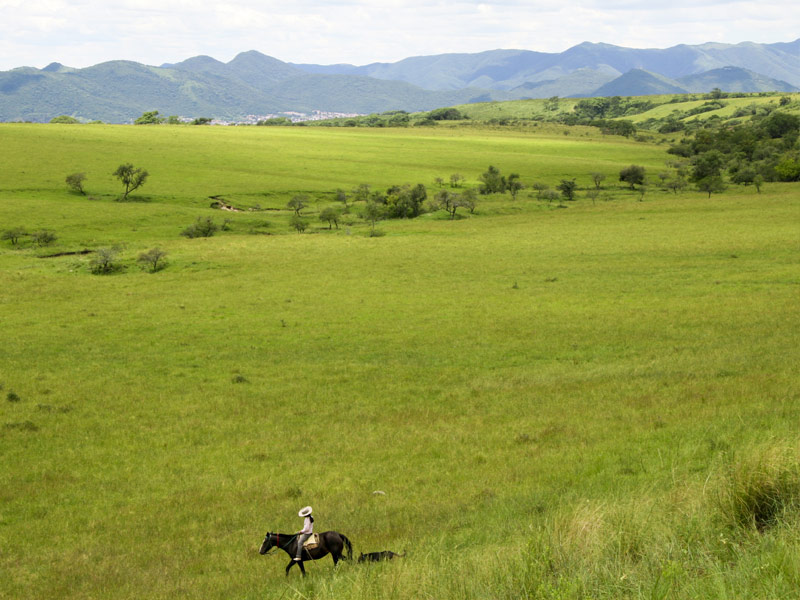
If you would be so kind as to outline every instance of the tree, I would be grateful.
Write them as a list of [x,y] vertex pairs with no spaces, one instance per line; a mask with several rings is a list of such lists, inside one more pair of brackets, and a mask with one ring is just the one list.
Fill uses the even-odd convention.
[[487,171],[482,174],[478,178],[481,182],[479,189],[480,193],[484,195],[494,193],[503,193],[506,189],[507,182],[505,177],[500,174],[500,170],[495,167],[490,165]]
[[555,187],[560,191],[565,200],[573,201],[577,187],[575,179],[574,178],[570,180],[564,179],[561,180],[560,184]]
[[471,214],[474,213],[477,203],[477,193],[474,188],[470,188],[463,191],[458,201],[460,206],[466,208]]
[[519,174],[513,173],[509,175],[506,185],[507,190],[510,192],[513,200],[516,200],[518,194],[520,190],[524,189],[524,185],[519,181]]
[[138,118],[134,122],[135,125],[159,124],[163,123],[165,119],[159,116],[159,111],[157,110],[145,112]]
[[536,182],[531,186],[537,193],[537,199],[541,200],[545,191],[549,189],[549,185],[540,182]]
[[348,209],[347,204],[348,196],[344,189],[338,188],[336,191],[336,200],[344,205],[345,212]]
[[49,123],[58,124],[79,124],[80,122],[79,120],[71,116],[65,115],[61,115],[51,119]]
[[464,182],[464,178],[460,173],[455,173],[450,175],[450,188],[457,188],[461,186],[461,182]]
[[155,247],[146,252],[139,254],[137,261],[142,267],[149,270],[154,273],[162,269],[166,266],[166,259],[167,253],[159,248]]
[[117,178],[118,178],[125,187],[124,192],[120,200],[125,201],[130,193],[143,185],[149,175],[147,171],[141,168],[137,168],[128,162],[119,166],[113,174]]
[[121,250],[119,246],[108,248],[99,248],[95,253],[89,264],[92,274],[108,274],[120,269],[120,265],[116,262],[117,257]]
[[720,177],[724,164],[724,156],[719,150],[709,150],[694,157],[693,161],[691,180],[697,182],[703,179],[711,177]]
[[619,176],[619,180],[628,183],[631,189],[635,189],[635,185],[639,185],[644,183],[646,175],[645,167],[638,165],[629,165],[631,166],[621,169]]
[[294,215],[299,217],[301,210],[307,207],[309,199],[308,195],[304,194],[298,194],[293,197],[287,204],[287,208],[294,210]]
[[58,239],[55,233],[50,230],[43,229],[36,232],[31,235],[32,241],[36,244],[40,246],[44,246],[49,245]]
[[366,202],[369,200],[371,187],[367,184],[363,183],[353,190],[352,194],[355,201],[361,201]]
[[377,222],[385,218],[386,210],[386,206],[371,200],[366,203],[366,204],[362,213],[363,218],[367,221],[371,223],[371,233],[374,234],[375,230],[375,226]]
[[321,210],[319,216],[320,221],[327,221],[329,225],[329,231],[335,225],[337,230],[339,228],[338,225],[339,220],[341,217],[341,209],[337,207],[330,206]]
[[16,227],[11,229],[6,230],[0,235],[0,239],[10,241],[12,245],[17,245],[20,238],[29,235],[25,229],[20,227]]
[[299,233],[303,233],[307,229],[308,225],[308,221],[304,219],[296,212],[290,219],[290,226],[294,229]]
[[605,180],[606,176],[605,174],[598,172],[593,172],[589,175],[591,175],[592,180],[595,185],[595,189],[599,190],[601,186],[602,181]]
[[213,119],[208,117],[198,117],[193,120],[191,124],[194,125],[207,125],[211,123]]
[[65,181],[67,185],[72,191],[85,195],[83,184],[86,179],[86,173],[74,173],[66,176]]
[[721,176],[713,175],[704,178],[696,182],[696,184],[699,190],[708,193],[708,197],[710,198],[712,193],[719,193],[727,189]]

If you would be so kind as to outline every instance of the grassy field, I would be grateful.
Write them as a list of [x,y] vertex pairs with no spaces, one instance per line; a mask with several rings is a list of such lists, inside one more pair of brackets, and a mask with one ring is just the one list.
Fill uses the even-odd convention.
[[[0,227],[49,228],[59,236],[51,247],[0,245],[0,598],[795,598],[799,583],[800,395],[796,365],[800,363],[799,186],[768,184],[760,195],[741,187],[719,195],[648,193],[642,201],[617,186],[618,169],[635,162],[657,170],[668,157],[663,148],[600,135],[540,135],[473,129],[405,130],[1,125]],[[355,216],[338,231],[316,221],[307,234],[290,233],[285,202],[298,191],[312,195],[311,218],[339,187],[427,183],[459,171],[472,186],[490,163],[531,183],[573,177],[585,188],[592,170],[608,174],[602,201],[582,198],[561,208],[529,195],[481,198],[474,214],[451,221],[442,213],[380,224],[384,237],[367,237],[368,226]],[[266,531],[293,532],[301,525],[297,510],[313,505],[319,530],[343,531],[359,552],[390,549],[408,556],[385,565],[310,563],[309,578],[283,577],[287,557],[257,555]],[[132,202],[115,202],[122,189],[110,174],[123,161],[147,168],[151,177]],[[49,255],[120,244],[124,270],[104,276],[90,274],[91,255]],[[186,239],[178,234],[197,217],[230,218],[230,229],[210,238]],[[168,267],[152,275],[136,267],[137,254],[156,245],[168,251]],[[87,197],[66,192],[64,177],[75,170],[87,173]],[[261,210],[226,214],[208,207],[211,195]]]

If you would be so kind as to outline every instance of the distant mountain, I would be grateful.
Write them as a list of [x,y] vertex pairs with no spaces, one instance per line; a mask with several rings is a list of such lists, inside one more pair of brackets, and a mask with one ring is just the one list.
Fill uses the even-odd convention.
[[799,92],[800,88],[786,82],[767,77],[749,70],[737,67],[726,67],[718,69],[714,69],[706,72],[680,78],[676,81],[690,92],[704,92],[710,89],[717,88],[730,92],[736,92],[751,93],[769,91],[792,92]]
[[687,89],[683,87],[677,82],[659,74],[640,69],[633,69],[594,91],[597,96],[635,96],[665,94],[676,94],[687,93]]
[[758,44],[747,42],[733,45],[710,43],[696,46],[680,45],[665,49],[632,49],[609,44],[584,42],[561,53],[545,53],[522,50],[495,50],[473,54],[449,54],[408,58],[395,63],[375,63],[358,67],[351,65],[332,65],[326,66],[297,64],[296,67],[311,72],[324,72],[328,74],[359,74],[376,78],[405,81],[427,89],[457,89],[469,86],[500,90],[510,90],[525,83],[554,80],[581,69],[604,72],[618,76],[634,69],[649,71],[673,79],[729,66],[744,68],[800,87],[800,39],[790,43]]
[[792,91],[800,87],[800,39],[790,43],[681,45],[666,49],[631,49],[608,44],[582,43],[561,53],[546,53],[523,50],[495,50],[473,54],[448,54],[407,58],[395,63],[374,63],[362,66],[295,64],[283,62],[255,51],[243,52],[226,64],[208,56],[197,56],[178,63],[154,67],[128,61],[110,61],[79,70],[54,62],[42,69],[24,67],[0,73],[0,120],[47,121],[60,114],[112,122],[130,122],[147,110],[157,110],[166,115],[231,119],[290,111],[305,112],[318,111],[366,113],[393,110],[419,111],[468,102],[559,96],[642,95],[661,93],[706,92],[716,87],[726,91]]

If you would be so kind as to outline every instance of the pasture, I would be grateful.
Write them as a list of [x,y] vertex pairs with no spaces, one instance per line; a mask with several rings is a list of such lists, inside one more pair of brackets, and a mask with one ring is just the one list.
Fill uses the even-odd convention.
[[[592,134],[541,134],[462,128],[378,130],[368,129],[0,125],[0,228],[53,229],[59,238],[51,247],[1,242],[0,263],[0,598],[70,598],[792,598],[798,588],[800,361],[800,186],[769,183],[762,192],[734,187],[719,195],[649,191],[642,201],[617,186],[618,169],[636,162],[656,173],[668,157],[663,147]],[[531,183],[575,177],[586,188],[593,170],[607,174],[601,200],[579,199],[560,208],[528,194],[480,198],[476,212],[451,221],[442,213],[379,223],[384,237],[367,237],[368,226],[355,216],[337,231],[312,218],[339,188],[425,183],[460,172],[471,186],[490,163]],[[359,552],[393,550],[407,555],[384,565],[307,563],[308,578],[284,577],[285,559],[257,554],[266,531],[293,533],[302,525],[296,511],[312,504],[318,531],[340,530]],[[115,202],[122,189],[110,174],[124,161],[149,169],[150,177],[131,202]],[[62,253],[120,245],[123,270],[110,275],[91,275],[90,256]],[[286,203],[297,192],[311,195],[311,227],[304,235],[289,231]],[[229,229],[209,238],[185,239],[179,232],[199,217],[230,218]],[[153,274],[137,268],[136,255],[156,245],[168,252],[168,267]],[[208,207],[213,195],[258,210],[226,214]],[[64,176],[85,171],[87,196],[67,192]],[[767,490],[768,509],[749,509],[745,499]]]

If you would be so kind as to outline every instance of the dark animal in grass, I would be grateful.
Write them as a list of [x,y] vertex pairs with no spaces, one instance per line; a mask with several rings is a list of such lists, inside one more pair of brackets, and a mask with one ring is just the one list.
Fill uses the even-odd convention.
[[375,552],[365,553],[361,553],[358,559],[357,563],[368,562],[376,562],[393,559],[397,557],[403,558],[406,554],[399,554],[388,550],[386,551]]
[[[307,560],[318,560],[330,554],[336,567],[340,559],[352,559],[352,545],[349,539],[343,534],[333,531],[327,531],[319,534],[319,545],[314,549],[303,548],[300,561],[295,561],[297,546],[297,534],[267,533],[259,551],[262,555],[266,554],[271,548],[276,547],[286,552],[290,556],[290,561],[286,568],[287,577],[293,564],[298,564],[303,576],[306,575],[303,562]],[[342,555],[346,547],[348,556]]]

